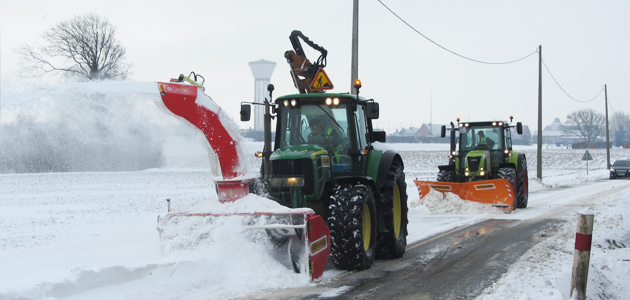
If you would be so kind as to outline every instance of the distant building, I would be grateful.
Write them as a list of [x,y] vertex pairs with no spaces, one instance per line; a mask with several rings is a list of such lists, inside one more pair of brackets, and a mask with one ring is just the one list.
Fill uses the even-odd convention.
[[[554,144],[558,146],[568,146],[574,143],[583,142],[582,138],[576,135],[572,134],[567,134],[563,131],[562,126],[563,126],[559,118],[555,118],[552,124],[545,126],[543,130],[543,144]],[[532,138],[534,145],[538,140],[537,131]]]

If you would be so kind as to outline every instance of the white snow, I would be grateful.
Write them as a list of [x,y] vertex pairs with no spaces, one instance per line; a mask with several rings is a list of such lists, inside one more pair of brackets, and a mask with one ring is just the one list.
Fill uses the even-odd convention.
[[[274,202],[252,195],[233,203],[218,203],[211,167],[212,154],[205,151],[204,141],[151,103],[160,97],[153,82],[101,82],[32,87],[22,90],[2,90],[0,140],[3,146],[0,167],[16,166],[16,155],[23,152],[47,153],[37,148],[47,136],[32,134],[51,127],[80,138],[80,143],[110,148],[114,159],[121,153],[116,150],[131,141],[129,130],[135,128],[143,132],[135,134],[161,148],[161,158],[154,166],[110,169],[95,164],[85,169],[78,168],[82,160],[68,160],[71,172],[0,174],[0,299],[226,299],[246,296],[257,291],[317,285],[302,274],[296,274],[272,257],[268,240],[245,228],[238,219],[224,218],[204,226],[202,232],[176,237],[167,241],[160,239],[157,229],[157,215],[166,215],[168,198],[174,211],[286,211]],[[589,163],[589,175],[581,158],[584,150],[546,149],[543,153],[543,181],[536,179],[536,146],[521,147],[529,157],[530,207],[505,214],[493,208],[436,193],[420,200],[413,179],[434,179],[438,164],[445,163],[448,147],[444,145],[400,144],[383,144],[378,146],[399,150],[405,162],[409,200],[409,243],[467,224],[490,218],[527,220],[554,218],[568,221],[554,234],[541,233],[538,243],[520,258],[501,279],[482,292],[478,299],[569,299],[569,294],[577,212],[592,213],[595,218],[587,297],[591,299],[630,299],[627,281],[630,276],[630,218],[626,217],[630,206],[630,180],[609,181],[604,150],[590,150],[595,160]],[[611,149],[612,160],[630,157],[630,150]],[[319,295],[325,299],[344,294],[347,286]],[[323,283],[333,280],[341,271],[325,271]],[[262,148],[260,143],[244,143],[249,154]],[[45,147],[65,148],[49,138]],[[137,147],[133,149],[139,157],[151,150]],[[18,144],[22,152],[12,151],[11,143]],[[106,128],[107,137],[99,136],[100,127]],[[250,171],[257,171],[256,161],[251,161]],[[427,260],[434,251],[427,248]],[[94,152],[94,160],[103,153]],[[73,152],[72,157],[85,153]],[[240,109],[236,106],[222,109]]]

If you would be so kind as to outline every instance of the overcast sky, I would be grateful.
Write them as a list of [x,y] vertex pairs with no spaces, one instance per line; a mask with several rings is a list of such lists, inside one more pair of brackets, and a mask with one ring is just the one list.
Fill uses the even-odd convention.
[[[17,59],[13,51],[22,44],[39,45],[42,41],[41,34],[59,22],[77,15],[93,12],[106,18],[117,27],[118,37],[127,50],[127,60],[134,65],[131,79],[141,81],[162,81],[193,71],[206,77],[206,92],[233,117],[237,119],[240,101],[253,101],[255,82],[247,63],[263,58],[278,63],[270,81],[277,87],[273,97],[295,92],[283,53],[292,48],[288,38],[292,30],[300,30],[313,41],[329,51],[327,73],[337,92],[348,92],[350,88],[352,0],[293,1],[287,0],[195,1],[191,2],[118,0],[102,1],[71,0],[55,1],[16,1],[0,0],[1,27],[0,44],[2,89],[16,86]],[[580,101],[591,100],[608,84],[609,112],[630,112],[630,72],[630,1],[417,1],[383,0],[381,1],[417,30],[444,48],[475,60],[496,63],[512,61],[530,55],[542,44],[542,57],[557,81],[568,94]],[[458,118],[473,121],[507,119],[510,115],[536,131],[538,114],[538,53],[513,64],[482,64],[459,57],[430,42],[401,21],[376,0],[361,0],[359,10],[359,77],[363,83],[361,94],[381,103],[381,117],[376,126],[392,131],[400,127],[419,126],[424,123],[446,124]],[[604,114],[604,93],[591,102],[583,103],[573,100],[560,89],[543,65],[543,124],[549,124],[557,117],[564,121],[570,112],[584,108],[592,108]],[[314,62],[320,53],[307,49],[307,57]]]

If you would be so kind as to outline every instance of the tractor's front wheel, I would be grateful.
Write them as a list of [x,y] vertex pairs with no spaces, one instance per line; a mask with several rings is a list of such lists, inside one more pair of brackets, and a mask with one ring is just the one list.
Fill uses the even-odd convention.
[[454,170],[440,170],[437,176],[437,181],[446,182],[457,182],[457,176]]
[[[507,167],[508,168],[499,168],[497,175],[498,178],[502,178],[508,180],[512,188],[513,193],[515,193],[516,189],[516,177],[517,177],[515,169]],[[515,197],[514,209],[517,205],[517,198]]]
[[392,259],[402,257],[405,252],[408,220],[407,215],[408,211],[405,175],[403,171],[403,165],[399,162],[394,162],[388,172],[386,181],[381,192],[381,201],[379,207],[379,213],[382,217],[386,232],[379,233],[377,247],[377,257]]
[[331,241],[331,255],[332,261],[336,268],[344,270],[362,270],[370,268],[374,260],[377,235],[377,224],[375,202],[372,187],[359,183],[353,184],[342,184],[335,187],[331,198],[329,222]]

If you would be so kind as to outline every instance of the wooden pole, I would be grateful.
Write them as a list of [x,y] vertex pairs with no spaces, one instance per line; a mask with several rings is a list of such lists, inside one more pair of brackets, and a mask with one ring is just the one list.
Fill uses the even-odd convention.
[[353,11],[352,34],[352,44],[351,51],[352,49],[351,62],[351,85],[350,92],[356,96],[357,92],[354,87],[354,83],[357,78],[358,80],[358,37],[359,39],[358,32],[359,26],[358,22],[359,14],[359,0],[353,0]]
[[606,143],[607,163],[607,169],[610,170],[610,148],[609,129],[609,122],[607,98],[607,85],[605,85],[605,105],[606,125]]
[[[586,297],[586,287],[588,279],[588,272],[589,266],[592,235],[594,216],[593,214],[578,214],[578,220],[575,244],[573,268],[570,295],[571,299],[584,300]],[[576,293],[576,299],[572,296]]]
[[542,180],[542,148],[543,138],[542,115],[542,47],[543,46],[539,45],[539,55],[538,94],[538,126],[537,149],[537,178]]

